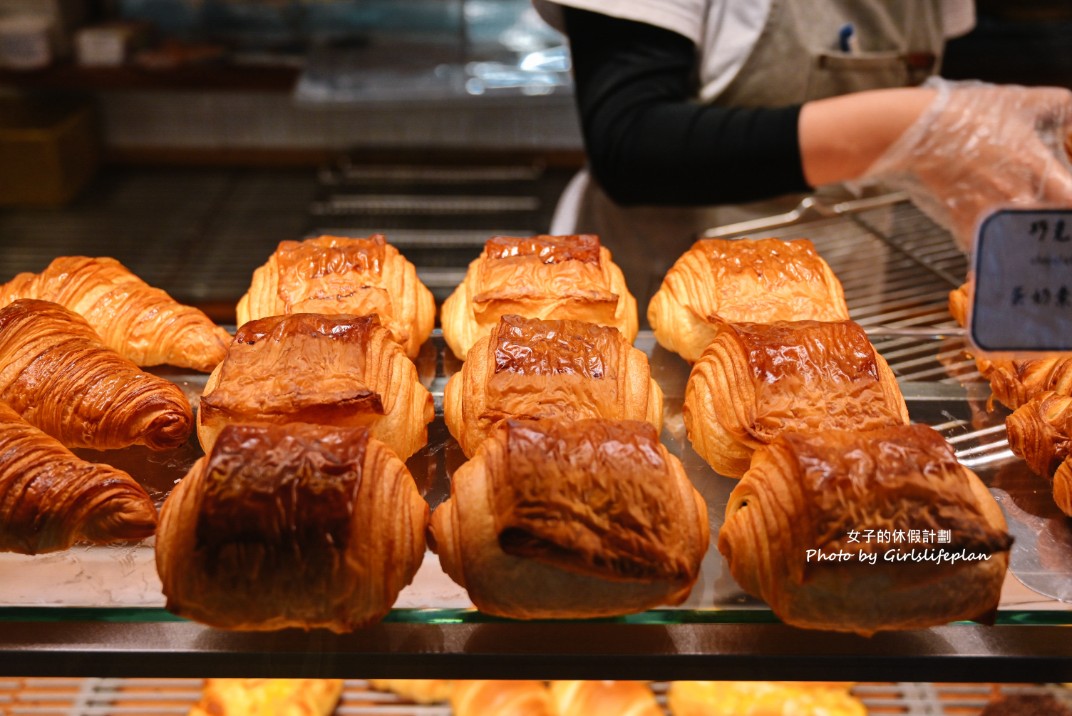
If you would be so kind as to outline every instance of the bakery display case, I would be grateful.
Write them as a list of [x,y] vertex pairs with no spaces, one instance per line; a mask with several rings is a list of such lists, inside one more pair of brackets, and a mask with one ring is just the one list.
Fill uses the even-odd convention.
[[[958,622],[928,629],[880,633],[870,637],[796,629],[782,624],[763,603],[744,594],[714,545],[734,480],[718,475],[691,449],[681,411],[689,365],[657,344],[650,330],[641,330],[635,345],[650,358],[652,375],[665,394],[662,443],[681,460],[692,483],[707,503],[712,540],[694,590],[682,605],[606,619],[516,621],[491,617],[474,610],[466,592],[445,575],[431,551],[383,623],[346,634],[312,631],[234,632],[214,629],[176,617],[165,609],[150,539],[132,546],[84,547],[33,557],[0,553],[0,672],[11,677],[138,677],[144,679],[217,676],[436,677],[655,679],[733,679],[846,680],[867,682],[996,681],[1072,681],[1072,523],[1054,505],[1048,481],[1034,474],[1007,446],[1003,408],[987,404],[991,391],[966,353],[963,333],[947,311],[948,293],[963,282],[967,262],[948,237],[899,195],[839,203],[808,201],[791,214],[710,231],[711,236],[808,237],[842,283],[851,318],[861,325],[896,377],[912,421],[931,425],[947,438],[961,463],[977,472],[1002,508],[1014,539],[1011,562],[993,624]],[[432,392],[437,409],[427,445],[406,461],[423,495],[433,509],[448,497],[452,474],[466,459],[443,423],[444,384],[461,366],[436,329],[415,360],[422,383]],[[142,448],[80,454],[136,473],[159,503],[202,453],[195,439],[178,449],[155,453]],[[196,405],[207,375],[163,367],[153,371],[177,383]],[[116,683],[104,678],[94,688]]]

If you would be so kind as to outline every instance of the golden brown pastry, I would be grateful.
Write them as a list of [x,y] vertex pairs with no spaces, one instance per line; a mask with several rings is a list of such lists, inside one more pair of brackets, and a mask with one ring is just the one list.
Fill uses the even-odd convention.
[[434,297],[418,278],[415,267],[378,233],[365,238],[323,236],[302,241],[282,241],[265,264],[254,271],[250,287],[237,306],[237,326],[258,318],[294,313],[377,315],[383,325],[412,359],[432,332],[435,318]]
[[548,688],[540,681],[473,680],[456,682],[451,697],[452,713],[456,716],[556,716]]
[[427,426],[435,417],[431,393],[421,384],[415,367],[375,315],[357,317],[344,315],[294,314],[253,320],[240,327],[224,361],[210,375],[201,399],[197,420],[198,437],[204,450],[208,452],[222,426],[235,422],[262,422],[280,424],[295,422],[345,426],[368,426],[371,436],[385,443],[404,461],[427,442]]
[[400,590],[411,581],[424,556],[428,508],[401,460],[363,428],[343,428],[294,423],[287,425],[228,425],[221,431],[210,454],[199,460],[173,490],[162,508],[156,543],[156,561],[169,611],[215,627],[243,630],[267,630],[295,627],[346,632],[377,621],[389,612]]
[[488,240],[481,255],[469,265],[465,278],[442,305],[441,322],[445,341],[457,357],[465,359],[471,347],[495,327],[503,315],[515,314],[530,318],[578,320],[617,328],[631,345],[639,331],[636,301],[627,288],[623,274],[597,236],[587,235],[517,237],[495,236]]
[[1061,463],[1072,454],[1072,396],[1047,391],[1037,395],[1013,412],[1006,420],[1009,444],[1013,452],[1024,459],[1037,474],[1050,477]]
[[724,321],[764,323],[802,320],[841,321],[849,318],[841,284],[808,239],[787,240],[769,239],[705,239],[697,242],[676,261],[649,304],[647,315],[658,343],[694,363],[713,338],[716,330],[710,318],[718,318]]
[[702,681],[698,682],[677,681],[671,682],[668,692],[668,703],[672,716],[867,716],[867,711],[863,703],[851,695],[847,688],[824,684],[814,684],[803,682],[738,681],[734,682]]
[[1053,482],[1053,495],[1058,508],[1066,515],[1072,517],[1072,459],[1066,459],[1057,469],[1054,475]]
[[327,716],[333,712],[342,692],[344,682],[340,679],[279,679],[257,678],[209,678],[205,682],[201,698],[187,716]]
[[508,418],[572,420],[594,418],[644,420],[661,430],[663,394],[651,376],[647,357],[628,342],[617,329],[578,321],[529,319],[511,315],[502,317],[489,336],[480,339],[459,372],[450,377],[444,392],[444,419],[466,456],[471,457],[481,442],[493,433],[499,423]]
[[508,420],[452,477],[451,498],[437,508],[432,517],[433,542],[445,572],[466,589],[477,608],[486,613],[513,618],[580,618],[626,614],[662,604],[678,604],[686,598],[696,579],[709,537],[705,502],[689,482],[679,461],[660,444],[654,428],[647,422],[594,420],[572,422]]
[[96,331],[107,346],[139,366],[169,365],[208,372],[222,359],[231,336],[198,309],[178,303],[163,290],[151,287],[113,258],[58,257],[40,274],[22,273],[0,287],[0,307],[20,298],[45,300],[58,303],[83,316]]
[[104,543],[139,540],[152,535],[156,524],[156,511],[151,499],[144,489],[126,473],[109,466],[90,463],[77,457],[57,441],[25,421],[5,403],[0,400],[0,551],[35,554],[64,550],[79,542]]
[[909,422],[908,411],[892,371],[870,343],[862,328],[851,321],[819,322],[729,323],[718,321],[713,341],[693,367],[685,389],[684,422],[693,448],[720,474],[737,478],[746,471],[754,451],[785,431],[813,432],[828,429],[866,429]]
[[159,451],[185,444],[194,424],[190,401],[176,384],[142,370],[104,345],[92,327],[79,315],[57,303],[22,298],[0,309],[0,397],[25,419],[69,447],[84,447],[105,450],[140,444]]
[[987,615],[997,607],[1011,543],[1000,508],[974,473],[960,465],[940,433],[919,424],[864,431],[827,431],[810,434],[784,433],[754,455],[751,467],[731,494],[718,544],[741,588],[765,600],[777,617],[792,626],[869,634],[882,630],[919,628]]
[[438,679],[368,679],[370,686],[376,690],[394,693],[405,699],[422,704],[430,704],[450,701],[455,681]]
[[644,682],[587,680],[585,681],[552,681],[549,686],[556,716],[663,716],[663,712],[658,703],[650,687]]

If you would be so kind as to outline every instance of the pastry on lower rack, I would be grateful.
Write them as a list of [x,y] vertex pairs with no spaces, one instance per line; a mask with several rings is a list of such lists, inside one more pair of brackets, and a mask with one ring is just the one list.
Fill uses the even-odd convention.
[[737,681],[675,681],[670,684],[667,696],[671,716],[867,716],[867,710],[863,703],[850,694],[848,688],[829,684],[815,684],[804,682]]
[[932,428],[918,424],[865,431],[825,431],[811,434],[784,433],[754,455],[751,467],[731,493],[717,543],[736,581],[746,592],[764,599],[775,614],[786,623],[799,627],[870,634],[882,630],[921,628],[955,620],[987,618],[997,607],[1011,543],[1000,508],[975,474],[958,463],[949,444]]
[[503,315],[515,314],[530,318],[578,320],[617,328],[631,345],[639,331],[636,301],[627,288],[623,274],[597,236],[587,235],[518,237],[496,236],[488,240],[481,255],[470,264],[463,281],[442,305],[441,320],[444,339],[455,355],[464,360],[471,347],[481,338],[489,334]]
[[657,340],[664,347],[691,362],[697,361],[717,331],[712,317],[729,322],[763,323],[800,320],[841,321],[849,318],[842,287],[834,273],[807,239],[786,240],[767,238],[763,239],[704,239],[697,242],[674,263],[649,304],[647,315]]
[[1072,716],[1072,710],[1068,700],[1060,701],[1052,694],[1047,693],[1031,694],[1017,694],[1013,693],[1001,696],[990,701],[984,709],[980,712],[980,716]]
[[453,716],[557,716],[547,686],[541,681],[479,680],[456,681],[450,699]]
[[389,691],[411,701],[422,704],[430,704],[450,701],[455,681],[439,679],[368,679],[369,685],[373,688],[380,691]]
[[549,686],[552,699],[557,716],[597,716],[601,715],[642,716],[662,716],[663,712],[657,701],[651,688],[645,682],[610,680],[585,680],[581,681],[552,681]]
[[220,432],[210,453],[197,462],[169,495],[162,509],[156,544],[156,561],[169,611],[215,627],[240,630],[267,630],[295,627],[346,632],[377,621],[389,612],[400,590],[411,581],[424,556],[428,507],[403,464],[388,447],[370,437],[367,430],[293,423],[286,425],[228,425]]
[[280,424],[296,422],[346,426],[368,426],[371,436],[385,443],[404,461],[427,442],[427,426],[435,417],[431,393],[421,384],[415,367],[375,315],[364,316],[293,314],[252,320],[239,328],[224,360],[210,375],[201,398],[197,421],[198,437],[206,453],[224,425],[235,422],[262,422]]
[[686,386],[683,415],[688,436],[695,451],[723,476],[738,477],[746,471],[754,451],[785,431],[813,432],[828,429],[866,429],[909,422],[907,407],[891,370],[869,341],[862,328],[851,321],[831,322],[801,321],[766,324],[719,322],[712,342],[693,367]]
[[139,366],[169,365],[208,372],[223,358],[231,336],[200,310],[177,302],[164,291],[148,285],[115,259],[69,256],[55,259],[40,274],[22,273],[0,287],[0,307],[18,299],[39,299],[58,303],[83,316],[110,348]]
[[342,693],[343,683],[342,679],[280,679],[258,678],[208,678],[205,682],[201,698],[187,716],[328,716],[333,713]]
[[301,241],[282,241],[264,264],[254,271],[249,289],[238,302],[236,313],[238,327],[253,319],[293,313],[377,315],[383,325],[411,358],[417,355],[421,346],[431,334],[435,319],[434,295],[421,282],[413,265],[378,233],[365,238],[322,236]]
[[1006,420],[1009,445],[1013,452],[1024,459],[1037,474],[1050,477],[1061,463],[1072,454],[1072,396],[1046,391],[1035,396],[1014,411]]
[[446,574],[465,588],[476,607],[485,613],[514,618],[578,618],[618,615],[684,601],[696,580],[709,537],[705,502],[686,477],[682,464],[659,443],[658,435],[649,423],[636,421],[583,420],[576,422],[507,420],[452,477],[451,498],[436,509],[432,518],[432,540]]
[[21,298],[0,309],[0,397],[29,422],[68,446],[106,450],[141,444],[158,451],[174,448],[186,442],[193,427],[192,408],[182,389],[170,381],[147,373],[106,346],[82,316],[54,302]]
[[152,535],[156,525],[156,510],[146,490],[126,473],[109,466],[87,462],[72,453],[56,440],[26,422],[4,402],[0,400],[0,551],[35,554],[64,550],[80,542],[101,544],[125,541],[136,541]]
[[502,421],[510,418],[572,420],[591,418],[645,420],[661,430],[663,395],[652,377],[646,355],[633,347],[617,329],[579,321],[529,319],[513,315],[502,317],[489,336],[480,339],[459,372],[450,377],[444,392],[444,418],[450,432],[458,441],[465,455],[471,457],[481,442],[491,435]]

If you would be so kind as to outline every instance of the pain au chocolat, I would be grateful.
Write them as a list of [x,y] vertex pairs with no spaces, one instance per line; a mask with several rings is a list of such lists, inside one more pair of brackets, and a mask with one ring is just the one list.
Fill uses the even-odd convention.
[[623,274],[597,236],[586,234],[565,236],[542,235],[527,237],[495,236],[488,240],[481,255],[470,264],[463,281],[442,305],[441,320],[444,339],[455,355],[464,360],[470,348],[496,326],[503,315],[515,314],[530,318],[578,320],[617,328],[631,344],[638,332],[637,302],[627,288]]
[[400,590],[411,581],[424,556],[428,508],[403,462],[384,444],[370,437],[367,429],[293,423],[286,425],[228,425],[220,432],[210,453],[199,460],[173,490],[162,507],[156,542],[156,563],[169,611],[215,627],[239,630],[269,630],[293,627],[347,632],[382,619],[390,610]]
[[662,604],[678,604],[686,598],[698,576],[700,563],[708,545],[709,530],[705,503],[686,476],[680,462],[666,451],[650,423],[634,421],[584,420],[575,422],[508,420],[453,476],[450,498],[436,509],[432,518],[433,544],[445,572],[466,589],[475,606],[485,613],[512,618],[581,618],[627,614]]
[[988,617],[997,607],[1012,545],[1000,508],[976,474],[959,464],[944,437],[928,426],[915,424],[864,431],[827,431],[812,433],[784,433],[754,454],[752,465],[731,493],[717,544],[738,584],[748,593],[763,598],[780,620],[797,627],[869,634],[885,630],[923,628],[956,620]]
[[713,340],[693,367],[686,385],[683,419],[693,448],[720,474],[739,478],[747,469],[754,451],[785,431],[814,432],[829,429],[868,429],[909,422],[908,411],[892,371],[872,346],[862,328],[851,321],[830,322],[804,321],[760,323],[729,323],[718,320]]
[[785,240],[767,239],[704,239],[697,242],[674,263],[649,304],[647,316],[659,344],[690,362],[696,362],[717,331],[714,320],[763,323],[800,320],[841,321],[849,318],[841,284],[808,239]]
[[56,303],[31,299],[20,299],[0,309],[0,397],[29,422],[69,447],[104,450],[143,445],[155,450],[173,449],[186,442],[194,425],[191,403],[176,384],[144,371],[109,348],[82,316]]
[[579,321],[529,319],[514,315],[503,316],[490,334],[478,341],[460,371],[451,376],[444,391],[444,419],[450,431],[467,457],[472,457],[480,443],[494,433],[498,425],[507,418],[573,420],[593,418],[644,420],[661,430],[663,395],[651,376],[647,357],[627,341],[617,329]]
[[249,290],[238,302],[236,313],[238,326],[255,319],[293,313],[377,315],[383,325],[412,359],[433,331],[435,308],[433,295],[420,281],[415,267],[378,233],[365,238],[322,236],[301,241],[282,241],[264,265],[254,271]]
[[371,436],[390,446],[403,461],[427,443],[427,425],[435,418],[432,395],[420,382],[416,368],[375,315],[361,316],[308,314],[300,313],[252,320],[239,328],[225,358],[209,377],[201,400],[197,420],[198,437],[206,453],[225,424],[247,422],[284,423],[297,422],[344,426],[368,426]]
[[0,307],[19,299],[40,299],[60,304],[84,317],[108,347],[139,366],[169,365],[208,372],[222,359],[231,336],[200,310],[177,302],[163,290],[151,287],[115,259],[70,256],[57,258],[40,274],[22,273],[0,287]]

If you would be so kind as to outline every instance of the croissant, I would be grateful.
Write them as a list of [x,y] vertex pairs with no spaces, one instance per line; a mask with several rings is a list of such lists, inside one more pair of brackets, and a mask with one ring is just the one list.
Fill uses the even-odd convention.
[[151,499],[144,489],[126,473],[109,466],[90,463],[78,458],[60,443],[25,421],[5,403],[0,400],[0,551],[34,554],[64,550],[79,542],[103,543],[140,540],[151,535],[156,525],[156,511]]
[[589,680],[585,681],[552,681],[549,686],[551,695],[557,716],[598,716],[602,715],[629,716],[663,716],[663,712],[656,700],[654,693],[648,685],[642,682]]
[[784,431],[813,432],[826,429],[867,429],[909,422],[908,412],[894,375],[883,358],[875,351],[861,327],[852,322],[781,321],[768,324],[717,322],[715,336],[690,373],[684,400],[684,422],[693,448],[720,474],[739,478],[748,467],[754,451]]
[[591,418],[645,420],[661,430],[663,395],[651,376],[646,355],[630,345],[617,329],[578,321],[529,319],[513,315],[503,316],[490,335],[480,339],[459,372],[452,375],[444,390],[444,421],[468,458],[472,456],[481,442],[492,434],[500,422],[508,418],[573,420]]
[[0,309],[0,399],[8,402],[23,418],[69,447],[84,447],[104,450],[141,444],[157,451],[173,448],[185,443],[193,427],[192,409],[183,391],[176,384],[145,372],[104,345],[92,327],[81,316],[58,304],[32,299],[20,299]]
[[1060,463],[1072,455],[1072,396],[1058,394],[1052,391],[1046,391],[1037,395],[1017,409],[1006,420],[1009,445],[1015,454],[1023,458],[1036,473],[1048,477],[1052,475]]
[[669,709],[672,716],[867,716],[867,710],[861,702],[850,694],[847,688],[824,684],[814,684],[803,682],[738,681],[734,682],[702,681],[698,682],[676,681],[671,683],[667,693]]
[[488,240],[481,255],[470,264],[462,282],[442,304],[441,321],[444,339],[455,355],[463,359],[478,340],[491,332],[503,315],[515,314],[531,318],[578,320],[617,328],[631,345],[638,332],[637,302],[627,288],[623,274],[597,236],[586,235],[517,237],[495,236]]
[[997,607],[1011,542],[999,507],[976,475],[959,464],[943,437],[931,428],[918,424],[865,431],[826,431],[809,434],[784,433],[754,454],[752,465],[730,495],[718,545],[740,587],[765,600],[778,618],[793,626],[870,634],[880,630],[919,628],[986,615]]
[[343,681],[339,679],[279,679],[257,678],[209,678],[205,682],[201,698],[187,716],[328,716],[333,713],[343,691]]
[[451,697],[452,713],[456,716],[556,716],[548,688],[541,681],[475,680],[455,682]]
[[421,384],[415,366],[374,315],[358,317],[342,315],[294,314],[252,320],[239,328],[223,362],[208,377],[197,417],[198,437],[207,453],[224,425],[234,422],[259,422],[276,423],[299,422],[346,426],[368,426],[371,436],[387,444],[404,461],[427,442],[427,426],[435,417],[431,393]]
[[1054,475],[1053,482],[1053,495],[1058,508],[1066,515],[1072,517],[1072,459],[1066,459],[1057,469]]
[[691,362],[697,361],[717,330],[712,317],[725,321],[765,323],[802,320],[841,321],[849,318],[842,287],[834,273],[807,239],[785,240],[770,239],[706,239],[698,241],[674,263],[649,304],[647,316],[659,344]]
[[435,308],[433,295],[418,278],[415,267],[378,233],[365,238],[323,236],[302,241],[282,241],[266,263],[254,271],[249,289],[237,304],[237,322],[239,326],[251,320],[270,316],[294,313],[349,314],[358,315],[376,314],[383,325],[411,358],[416,356],[434,328]]
[[450,498],[436,509],[432,518],[432,540],[446,574],[466,589],[477,608],[485,613],[514,618],[577,618],[618,615],[685,600],[695,581],[709,538],[705,503],[686,477],[681,463],[660,444],[651,424],[635,421],[584,420],[575,422],[507,420],[453,476]]
[[83,316],[97,332],[108,347],[139,366],[172,365],[208,373],[222,359],[231,336],[199,310],[179,303],[162,290],[149,286],[114,258],[58,257],[40,274],[22,273],[0,287],[0,307],[21,298],[46,300],[58,303]]
[[453,690],[454,681],[438,679],[368,679],[369,685],[376,690],[392,692],[408,700],[422,704],[429,704],[449,701]]
[[343,633],[377,621],[389,612],[400,590],[411,581],[424,555],[428,508],[401,460],[363,428],[343,428],[294,423],[287,425],[228,425],[221,430],[210,453],[196,463],[164,502],[157,534],[156,563],[169,611],[215,627],[242,630],[268,630],[289,627],[324,628]]

